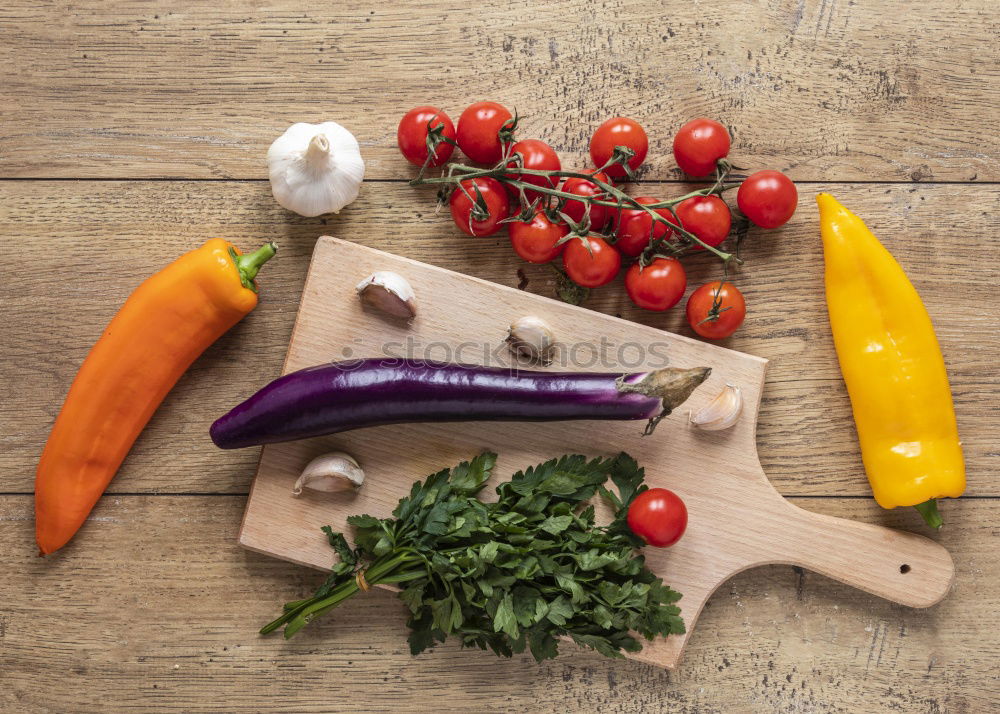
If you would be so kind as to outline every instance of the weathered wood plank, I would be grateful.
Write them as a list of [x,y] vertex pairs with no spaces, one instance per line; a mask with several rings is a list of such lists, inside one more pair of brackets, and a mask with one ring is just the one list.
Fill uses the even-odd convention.
[[[290,641],[256,636],[255,629],[279,612],[282,601],[307,595],[323,577],[319,573],[240,550],[235,543],[243,497],[121,496],[103,501],[78,539],[56,557],[34,557],[30,496],[0,496],[0,568],[0,709],[11,712],[141,710],[172,712],[246,710],[276,712],[429,711],[460,712],[667,711],[688,713],[799,711],[985,712],[996,702],[996,662],[1000,654],[1000,590],[996,576],[999,553],[993,501],[967,500],[957,503],[940,538],[955,556],[958,572],[954,593],[929,610],[909,610],[815,575],[780,565],[743,573],[721,587],[709,602],[678,671],[668,672],[634,662],[612,661],[567,645],[561,659],[538,666],[527,655],[505,661],[449,643],[415,659],[408,654],[403,608],[390,593],[372,590]],[[828,514],[901,525],[898,515],[884,514],[867,500],[805,499],[798,504]]]
[[[318,235],[328,233],[504,284],[518,285],[521,270],[530,291],[552,295],[552,272],[545,266],[528,266],[515,256],[503,235],[475,241],[458,233],[446,216],[433,216],[433,194],[392,183],[366,183],[360,200],[335,219],[293,219],[274,204],[266,183],[0,181],[0,240],[8,249],[0,290],[6,314],[5,337],[0,347],[4,448],[0,450],[0,492],[30,492],[35,463],[51,422],[87,349],[125,297],[147,273],[210,236],[224,236],[247,248],[272,237],[282,245],[278,256],[261,274],[262,302],[258,310],[207,352],[181,381],[143,434],[112,487],[113,491],[244,492],[258,451],[220,452],[204,436],[212,420],[280,371],[312,245]],[[759,425],[759,451],[763,465],[782,493],[804,495],[867,495],[847,399],[836,364],[822,297],[822,260],[812,194],[829,186],[802,186],[801,209],[791,225],[774,233],[752,231],[743,252],[748,262],[736,279],[750,302],[747,323],[726,345],[771,359]],[[995,441],[1000,415],[992,407],[998,378],[994,362],[1000,342],[992,317],[1000,311],[1000,295],[982,288],[983,259],[992,253],[995,231],[983,229],[1000,196],[997,186],[898,186],[843,185],[834,187],[839,197],[870,222],[908,269],[934,317],[949,366],[968,463],[970,494],[1000,495],[993,473],[1000,467]],[[596,309],[687,335],[680,308],[661,316],[630,307],[620,283],[595,292],[589,304]],[[717,264],[697,257],[689,270],[692,285],[717,275]],[[673,185],[652,185],[641,190],[668,196],[681,189]]]
[[394,147],[396,124],[405,108],[432,102],[456,117],[471,100],[494,98],[525,113],[524,132],[550,141],[570,164],[580,162],[592,130],[610,115],[632,115],[648,126],[652,140],[649,176],[665,178],[676,174],[669,148],[674,129],[697,115],[715,116],[733,128],[739,165],[788,170],[795,178],[823,180],[997,180],[1000,176],[998,25],[991,0],[906,5],[800,0],[759,3],[732,2],[710,7],[631,0],[515,0],[487,6],[414,0],[390,3],[309,3],[293,0],[259,3],[176,1],[166,6],[135,0],[43,4],[17,0],[0,8],[0,60],[6,71],[0,90],[0,175],[44,177],[265,177],[264,152],[271,141],[293,121],[338,120],[356,132],[363,145],[371,178],[400,177],[410,173]]

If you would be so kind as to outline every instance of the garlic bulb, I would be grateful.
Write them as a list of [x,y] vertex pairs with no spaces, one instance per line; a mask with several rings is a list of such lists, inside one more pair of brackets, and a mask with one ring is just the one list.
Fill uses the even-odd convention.
[[696,413],[690,416],[690,422],[700,429],[711,431],[722,430],[732,427],[737,421],[742,411],[743,400],[740,388],[728,383],[715,399]]
[[539,318],[532,316],[521,317],[509,326],[506,341],[515,352],[525,356],[532,360],[547,364],[550,360],[551,353],[556,342],[554,334],[548,324]]
[[267,157],[272,193],[280,205],[303,216],[312,217],[331,212],[336,213],[357,198],[365,168],[357,140],[347,129],[332,121],[319,124],[295,123],[269,147]]
[[340,452],[331,452],[313,459],[305,468],[293,487],[292,493],[296,496],[300,495],[304,488],[325,492],[332,492],[349,490],[358,488],[364,483],[364,474],[356,460],[348,454]]
[[356,287],[359,296],[364,304],[397,317],[408,319],[414,318],[416,311],[415,293],[408,281],[399,274],[389,271],[377,271],[359,283]]

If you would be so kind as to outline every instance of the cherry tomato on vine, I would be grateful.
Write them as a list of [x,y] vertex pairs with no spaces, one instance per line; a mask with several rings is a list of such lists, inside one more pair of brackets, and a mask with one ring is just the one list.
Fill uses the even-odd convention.
[[[488,236],[499,230],[502,221],[508,217],[510,209],[508,196],[503,184],[495,179],[486,177],[463,180],[460,187],[456,187],[451,195],[449,204],[452,217],[456,225],[466,234],[474,236]],[[480,196],[482,205],[476,205]]]
[[692,293],[687,302],[686,311],[687,320],[692,329],[701,336],[710,339],[721,339],[732,335],[744,321],[746,310],[745,300],[741,292],[729,282],[711,282],[701,286]]
[[730,149],[730,136],[724,126],[718,122],[707,118],[698,118],[685,123],[676,134],[673,141],[673,149],[675,160],[680,169],[691,176],[697,177],[709,175],[715,170],[717,161],[727,156]]
[[601,237],[596,235],[591,235],[584,238],[576,238],[569,240],[563,253],[563,263],[566,273],[571,280],[582,287],[593,288],[602,286],[612,281],[621,268],[621,255]]
[[[624,146],[632,150],[635,155],[628,160],[629,167],[634,170],[642,164],[648,152],[648,139],[645,131],[639,123],[629,118],[617,117],[606,121],[595,131],[590,143],[590,154],[595,166],[601,168],[610,160],[616,146]],[[626,172],[622,164],[616,164],[604,170],[612,179],[620,179],[626,176]]]
[[[666,224],[657,221],[655,227],[653,217],[646,210],[635,208],[621,209],[615,217],[614,229],[617,239],[615,246],[624,255],[632,257],[638,256],[647,246],[651,239],[670,238],[672,231]],[[653,210],[667,220],[674,224],[675,220],[667,207]],[[649,197],[638,197],[634,199],[639,203],[645,205],[660,203],[660,199]]]
[[750,175],[740,186],[737,193],[737,203],[740,209],[754,224],[769,229],[778,227],[786,223],[795,212],[797,205],[797,190],[793,182],[781,172],[773,170],[763,170]]
[[672,491],[662,488],[651,488],[639,494],[630,504],[627,514],[627,523],[631,531],[648,544],[655,547],[668,547],[679,541],[686,529],[688,517],[687,510],[683,500]]
[[[522,157],[520,167],[526,169],[556,171],[560,170],[561,164],[557,154],[547,143],[536,139],[525,139],[517,142],[510,148],[510,155],[518,154]],[[511,179],[520,180],[535,185],[548,188],[554,188],[558,182],[558,178],[526,174],[522,174],[516,171],[517,165],[512,161],[507,164],[508,168],[516,170],[508,172],[506,176]],[[537,192],[526,189],[526,197],[531,200],[538,196]]]
[[[709,196],[696,196],[682,201],[675,209],[678,218],[681,222],[681,227],[693,234],[709,246],[714,247],[722,243],[729,234],[731,227],[731,213],[725,201],[714,195]],[[703,250],[702,246],[694,243],[694,250]]]
[[[446,113],[432,106],[422,106],[413,109],[405,114],[398,125],[397,134],[398,147],[405,158],[414,165],[435,167],[444,164],[452,155],[455,146],[444,139],[455,140],[456,133],[452,122]],[[429,126],[434,136],[434,156],[427,163]]]
[[514,221],[508,224],[508,229],[511,242],[516,253],[523,259],[531,263],[547,263],[563,252],[565,245],[558,242],[569,232],[569,227],[562,223],[553,223],[543,211],[538,211],[529,222],[519,221]]
[[637,263],[631,266],[626,274],[625,281],[626,290],[632,302],[646,310],[663,311],[675,306],[683,296],[687,284],[686,273],[680,261],[674,258],[657,257],[648,266],[642,267]]
[[[510,134],[514,129],[511,112],[497,102],[481,101],[471,105],[464,110],[459,119],[457,137],[459,148],[474,162],[489,164],[497,164],[503,157],[504,142],[510,144]],[[501,140],[500,131],[504,129],[505,139]]]
[[[577,178],[567,178],[564,182],[561,191],[584,197],[603,197],[603,191],[598,185],[585,179]],[[602,230],[608,220],[612,208],[598,205],[590,205],[590,227],[596,231]],[[580,223],[586,211],[586,203],[568,198],[561,210],[576,223]],[[591,174],[597,180],[610,184],[610,178],[602,172],[596,172],[593,168],[581,173]]]

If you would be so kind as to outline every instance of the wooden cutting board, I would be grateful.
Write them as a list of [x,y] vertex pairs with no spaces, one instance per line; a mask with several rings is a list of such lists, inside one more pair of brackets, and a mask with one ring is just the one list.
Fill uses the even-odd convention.
[[[325,437],[264,447],[238,539],[244,547],[315,568],[327,569],[335,559],[319,527],[328,524],[349,534],[345,518],[359,512],[385,518],[414,481],[490,448],[498,453],[497,476],[504,481],[514,470],[567,453],[610,455],[626,449],[645,467],[648,484],[673,489],[684,499],[690,512],[687,533],[672,549],[645,548],[648,565],[679,592],[688,634],[647,643],[634,659],[674,668],[706,600],[728,577],[748,568],[777,562],[800,566],[914,608],[931,606],[945,596],[953,580],[953,561],[944,547],[919,535],[803,511],[782,498],[767,480],[756,454],[755,430],[767,360],[755,357],[325,236],[316,245],[284,367],[287,372],[328,361],[356,357],[404,355],[479,364],[509,361],[510,355],[501,347],[510,322],[530,314],[546,319],[569,350],[573,364],[553,364],[549,370],[631,371],[664,366],[711,366],[712,375],[679,410],[662,421],[653,436],[642,437],[643,422],[608,422],[408,424],[364,429]],[[330,450],[343,450],[357,457],[366,474],[365,485],[357,494],[290,493],[300,471],[311,458]],[[392,270],[408,278],[416,293],[419,314],[410,324],[363,309],[353,286],[375,270]],[[687,425],[688,412],[710,402],[728,382],[742,387],[745,403],[742,419],[727,432],[702,432]]]

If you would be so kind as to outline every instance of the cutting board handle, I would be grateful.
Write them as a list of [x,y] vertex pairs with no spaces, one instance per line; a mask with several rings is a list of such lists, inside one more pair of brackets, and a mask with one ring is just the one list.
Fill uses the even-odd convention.
[[779,525],[772,541],[777,561],[803,567],[874,594],[911,607],[928,607],[942,600],[950,589],[954,579],[954,563],[948,551],[941,545],[921,535],[803,510],[785,501],[791,511],[786,521]]

